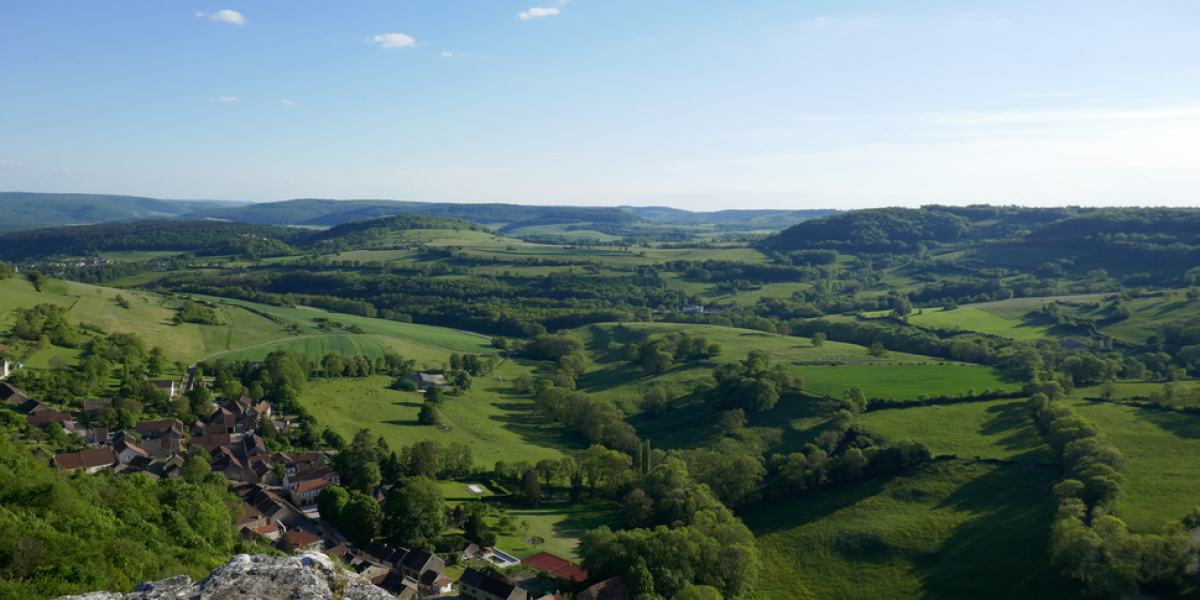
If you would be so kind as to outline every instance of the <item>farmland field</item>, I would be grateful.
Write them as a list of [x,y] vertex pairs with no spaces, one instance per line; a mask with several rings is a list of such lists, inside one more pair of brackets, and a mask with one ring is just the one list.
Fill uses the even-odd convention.
[[953,454],[963,458],[991,458],[1033,462],[1054,463],[1056,457],[1036,427],[1023,399],[1017,400],[1000,400],[870,411],[860,416],[857,423],[873,434],[891,442],[904,438],[924,443],[930,447],[934,455]]
[[1176,522],[1200,504],[1200,416],[1167,411],[1097,402],[1075,401],[1071,405],[1080,415],[1095,423],[1103,433],[1124,455],[1127,467],[1124,498],[1118,502],[1116,514],[1126,521],[1132,531],[1140,533],[1158,533],[1167,522]]
[[[684,396],[701,380],[709,376],[709,369],[718,364],[744,359],[751,350],[761,350],[775,363],[834,361],[858,365],[884,365],[933,361],[930,357],[896,352],[890,353],[888,358],[871,357],[865,347],[828,341],[820,348],[813,348],[809,339],[720,326],[659,323],[627,323],[623,324],[598,324],[575,330],[596,359],[596,365],[577,381],[579,388],[614,402],[628,412],[634,412],[637,401],[652,387],[658,385],[674,390],[677,396]],[[638,365],[621,361],[621,352],[626,344],[669,333],[685,333],[706,339],[721,346],[721,354],[714,358],[678,362],[664,373],[652,375],[644,373]]]
[[1051,490],[1058,477],[1054,470],[940,461],[914,468],[901,475],[852,486],[814,490],[744,509],[739,512],[758,539],[762,568],[754,597],[764,600],[807,597],[798,591],[807,590],[816,598],[877,600],[922,598],[931,600],[992,599],[1062,599],[1077,594],[1050,565],[1046,550],[1054,507]]

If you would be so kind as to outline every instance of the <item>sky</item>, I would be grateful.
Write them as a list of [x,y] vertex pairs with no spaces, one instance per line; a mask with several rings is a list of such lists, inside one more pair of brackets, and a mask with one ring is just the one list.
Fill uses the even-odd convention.
[[955,204],[1200,206],[1200,4],[1193,0],[979,1],[667,0],[359,0],[346,3],[300,0],[57,0],[0,3],[0,191],[108,193],[179,199],[277,201],[300,197],[577,205],[662,205],[694,210],[850,208]]

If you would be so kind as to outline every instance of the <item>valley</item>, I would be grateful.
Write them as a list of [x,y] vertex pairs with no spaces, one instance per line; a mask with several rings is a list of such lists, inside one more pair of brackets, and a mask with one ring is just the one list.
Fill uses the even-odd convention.
[[[458,557],[466,543],[496,547],[520,560],[546,551],[583,566],[590,578],[553,581],[572,592],[617,574],[667,598],[709,587],[725,598],[1052,598],[1138,589],[1164,599],[1190,597],[1198,588],[1186,570],[1197,551],[1184,540],[1199,525],[1200,297],[1191,234],[1179,226],[1148,238],[1153,223],[1200,220],[1195,211],[1154,209],[1031,211],[1010,207],[884,209],[839,213],[801,222],[774,234],[714,235],[717,223],[692,220],[663,236],[636,214],[614,210],[557,217],[497,208],[490,219],[463,221],[460,213],[386,214],[394,205],[345,206],[378,218],[340,221],[319,204],[286,220],[132,222],[17,232],[0,236],[0,342],[10,385],[64,417],[45,427],[26,404],[2,411],[7,443],[22,466],[0,468],[0,491],[24,469],[68,486],[55,457],[105,447],[94,430],[176,419],[195,442],[233,402],[268,403],[274,412],[270,433],[240,425],[230,457],[250,461],[238,444],[261,443],[263,456],[317,456],[329,473],[311,530],[362,549],[372,542],[431,550],[455,578],[485,563]],[[284,480],[229,470],[218,442],[196,442],[178,458],[200,466],[187,478],[136,479],[139,486],[191,485],[225,497],[249,484],[287,496]],[[239,547],[290,551],[278,540],[239,533]],[[196,384],[164,399],[144,384],[163,380]],[[397,505],[432,514],[430,530],[405,520]],[[9,576],[0,593],[50,595]],[[66,575],[45,576],[52,594],[81,589]],[[112,568],[94,582],[129,589]],[[88,414],[86,401],[110,399],[110,412]],[[210,542],[205,565],[235,546]],[[57,536],[94,535],[58,522]],[[668,555],[654,549],[682,545],[695,552]],[[46,540],[29,524],[21,539]],[[203,209],[227,217],[239,207]],[[247,215],[285,209],[261,205]]]

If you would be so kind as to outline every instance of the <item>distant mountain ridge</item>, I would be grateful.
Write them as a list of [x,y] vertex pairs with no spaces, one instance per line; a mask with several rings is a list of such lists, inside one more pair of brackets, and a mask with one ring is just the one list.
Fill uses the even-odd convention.
[[811,219],[839,213],[833,209],[795,210],[727,210],[711,212],[697,212],[665,207],[601,207],[541,206],[495,203],[470,204],[414,202],[390,200],[337,200],[306,198],[275,202],[253,203],[207,200],[167,200],[122,195],[0,192],[0,233],[72,225],[83,225],[160,219],[219,220],[262,225],[281,225],[309,227],[331,227],[346,223],[404,214],[417,214],[456,218],[498,228],[508,225],[591,223],[612,226],[623,226],[645,223],[684,225],[738,225],[744,228],[780,229]]
[[67,225],[108,223],[152,219],[175,218],[199,210],[244,205],[236,202],[205,200],[165,200],[141,197],[97,194],[59,194],[12,192],[0,192],[0,233]]
[[776,209],[731,209],[709,212],[696,212],[667,207],[647,207],[621,206],[621,208],[651,221],[674,224],[760,224],[767,228],[782,228],[805,221],[838,214],[843,211],[836,209],[810,209],[798,210]]

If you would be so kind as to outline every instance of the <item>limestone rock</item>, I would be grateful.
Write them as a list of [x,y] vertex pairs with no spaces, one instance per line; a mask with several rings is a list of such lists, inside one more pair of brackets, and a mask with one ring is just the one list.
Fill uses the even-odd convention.
[[58,600],[330,600],[339,594],[346,600],[393,600],[393,596],[356,574],[338,567],[324,554],[317,552],[307,552],[294,556],[281,558],[262,555],[236,555],[231,561],[215,570],[203,581],[195,583],[185,575],[139,585],[132,594],[100,592],[76,596],[64,596]]

